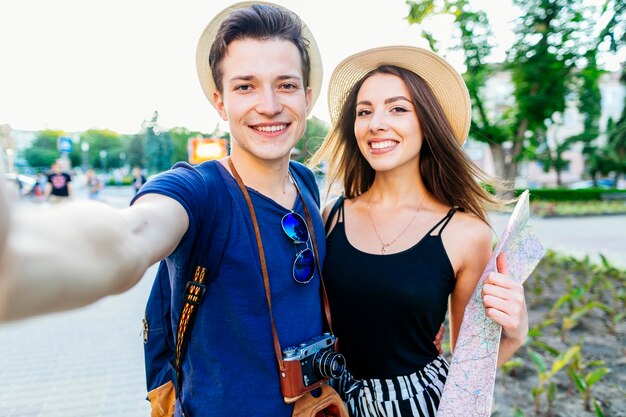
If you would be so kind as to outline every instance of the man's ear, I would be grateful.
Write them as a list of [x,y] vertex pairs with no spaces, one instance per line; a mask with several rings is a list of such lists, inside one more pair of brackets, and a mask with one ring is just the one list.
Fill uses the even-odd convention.
[[217,91],[213,91],[213,101],[214,105],[218,112],[220,116],[224,121],[228,121],[228,117],[226,112],[224,108],[224,101],[221,94]]
[[306,109],[307,117],[311,109],[312,97],[312,91],[311,87],[307,87],[306,90],[305,95],[306,105]]

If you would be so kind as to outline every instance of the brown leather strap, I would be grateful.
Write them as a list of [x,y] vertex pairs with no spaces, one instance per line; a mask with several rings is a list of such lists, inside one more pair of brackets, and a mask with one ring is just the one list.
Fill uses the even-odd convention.
[[282,352],[279,341],[274,319],[273,315],[270,288],[269,277],[266,264],[264,251],[258,223],[253,204],[248,192],[231,159],[229,157],[229,165],[235,179],[244,196],[249,209],[256,237],[265,289],[271,320],[271,325],[273,334],[274,348],[281,374],[285,373],[285,366],[282,357]]
[[[270,314],[273,336],[275,353],[281,374],[284,375],[285,367],[282,357],[282,353],[273,315],[271,297],[269,278],[260,231],[253,204],[248,192],[231,159],[229,157],[229,166],[237,183],[243,194],[249,209],[255,232],[265,289]],[[320,287],[324,308],[325,317],[330,331],[332,334],[332,329],[329,305],[323,281],[321,278],[321,268],[315,235],[311,216],[298,184],[296,180],[292,177],[293,182],[297,191],[298,195],[302,202],[315,256],[317,266],[320,276]]]

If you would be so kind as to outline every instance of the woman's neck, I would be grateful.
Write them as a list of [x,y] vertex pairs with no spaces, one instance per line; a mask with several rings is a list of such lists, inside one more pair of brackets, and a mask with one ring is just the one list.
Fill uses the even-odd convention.
[[370,202],[375,202],[380,205],[396,207],[404,202],[410,201],[415,202],[420,201],[428,192],[419,173],[415,168],[410,170],[398,170],[377,172],[373,184],[367,192],[366,199]]

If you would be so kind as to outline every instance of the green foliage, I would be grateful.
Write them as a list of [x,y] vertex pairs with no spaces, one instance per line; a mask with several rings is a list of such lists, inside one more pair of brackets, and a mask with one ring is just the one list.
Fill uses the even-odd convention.
[[120,156],[125,153],[125,147],[121,137],[118,133],[112,131],[107,129],[90,129],[80,134],[80,144],[86,143],[90,146],[87,155],[87,165],[94,168],[104,170],[112,169],[121,167],[125,161]]
[[161,131],[158,125],[158,112],[155,111],[151,120],[144,122],[145,148],[145,152],[146,168],[151,172],[156,173],[164,171],[172,167],[173,146],[172,139],[168,131]]
[[514,0],[515,4],[522,9],[523,16],[519,20],[516,32],[519,36],[517,41],[510,50],[508,67],[511,71],[514,85],[514,93],[519,112],[518,123],[525,121],[527,129],[536,135],[538,131],[545,131],[545,122],[556,112],[562,113],[565,108],[565,99],[569,91],[569,84],[575,65],[575,61],[579,56],[578,48],[582,46],[577,42],[584,38],[585,27],[582,23],[583,6],[581,1],[569,0]]
[[560,353],[553,361],[551,366],[548,365],[542,355],[528,348],[528,354],[532,362],[536,367],[538,382],[532,389],[532,393],[535,404],[535,411],[538,415],[541,411],[541,395],[545,394],[548,407],[548,415],[552,414],[551,412],[556,394],[556,386],[552,380],[556,374],[571,362],[580,351],[580,345],[576,345],[571,347],[564,352]]
[[65,135],[64,131],[47,129],[49,130],[43,130],[38,133],[30,148],[29,148],[24,151],[24,157],[31,167],[43,169],[48,169],[60,155],[57,145],[59,137]]
[[602,309],[603,304],[596,301],[592,301],[584,305],[576,308],[568,315],[563,318],[561,328],[561,337],[563,341],[566,341],[568,333],[568,331],[577,326],[582,318],[590,313],[594,309]]
[[625,99],[625,105],[621,117],[617,122],[607,133],[607,140],[605,153],[608,155],[609,165],[609,169],[615,173],[615,182],[622,176],[626,174],[626,97]]
[[591,388],[603,378],[610,370],[605,366],[604,361],[593,361],[585,363],[582,354],[578,353],[570,365],[567,372],[571,379],[574,383],[580,394],[586,411],[591,411]]
[[59,158],[59,152],[56,150],[34,147],[29,148],[24,151],[24,157],[30,166],[36,168],[43,169],[47,169],[53,164],[55,160]]
[[145,167],[146,162],[145,157],[145,135],[138,134],[131,137],[127,140],[128,145],[126,149],[127,151],[127,162],[130,167]]
[[110,178],[107,183],[108,186],[130,186],[133,182],[134,178],[132,175],[129,175],[125,176],[120,180],[119,181],[114,178]]
[[[591,339],[603,336],[595,326],[591,338],[582,336],[594,324],[605,323],[608,327],[626,308],[626,271],[616,268],[605,258],[599,263],[592,263],[588,257],[580,259],[548,251],[525,284],[529,311],[543,313],[531,319],[529,335],[525,350],[517,353],[524,359],[526,354],[536,371],[537,381],[530,391],[535,405],[536,415],[551,415],[554,403],[561,397],[571,398],[571,392],[578,390],[585,411],[595,411],[596,416],[602,416],[604,412],[599,402],[594,400],[592,392],[602,392],[601,386],[611,371],[610,366],[594,354],[585,354],[584,345]],[[566,340],[553,339],[565,329],[577,337],[578,341],[569,346]],[[550,291],[536,291],[535,287],[550,288]],[[621,356],[621,349],[617,348],[616,356]],[[611,358],[606,352],[602,355]]]
[[[616,189],[605,189],[597,188],[577,189],[553,188],[547,188],[543,189],[530,189],[530,201],[586,201],[617,200],[626,195],[626,190]],[[516,191],[516,195],[520,195],[524,190],[520,189]]]
[[313,116],[307,120],[307,124],[305,132],[301,140],[296,144],[293,159],[303,162],[307,161],[318,149],[329,131],[329,125],[324,121]]
[[594,410],[596,414],[597,417],[604,417],[604,414],[600,405],[598,401],[594,401]]
[[[601,12],[582,0],[514,0],[521,12],[515,31],[517,41],[510,50],[503,64],[490,64],[493,39],[490,24],[485,13],[472,7],[470,0],[407,0],[409,23],[423,25],[433,16],[444,15],[452,17],[456,39],[453,48],[464,52],[467,70],[464,75],[473,106],[471,137],[488,144],[494,159],[496,175],[512,181],[516,176],[518,163],[524,159],[539,160],[546,170],[554,169],[560,185],[560,172],[568,168],[569,162],[564,155],[575,143],[583,142],[592,175],[607,174],[615,170],[615,164],[606,165],[616,152],[600,150],[593,142],[598,136],[601,98],[598,81],[603,72],[597,66],[596,55],[600,43],[609,38],[615,52],[621,47],[613,32],[624,34],[624,7],[620,0],[607,0]],[[567,138],[547,137],[548,128],[558,122],[566,107],[566,103],[577,98],[584,120],[585,132]],[[499,109],[486,109],[486,82],[494,73],[504,71],[511,73],[514,103],[498,103]],[[423,29],[422,34],[436,51],[438,44],[433,34]],[[597,26],[607,22],[604,28]]]
[[501,367],[503,379],[502,380],[503,385],[506,385],[507,375],[513,375],[516,369],[520,368],[524,365],[524,361],[519,358],[513,358],[504,363]]
[[189,139],[195,137],[209,137],[209,135],[196,131],[191,131],[183,127],[176,127],[169,130],[169,134],[172,142],[172,160],[170,161],[172,164],[179,161],[189,161],[188,142]]

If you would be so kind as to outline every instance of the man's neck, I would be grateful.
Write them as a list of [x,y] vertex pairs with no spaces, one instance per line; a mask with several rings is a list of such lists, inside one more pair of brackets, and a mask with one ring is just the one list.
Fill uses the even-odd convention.
[[[269,161],[249,156],[248,154],[234,152],[230,157],[237,171],[245,185],[274,200],[281,205],[288,208],[292,207],[296,194],[295,188],[291,181],[289,174],[289,160],[288,156],[282,159]],[[229,169],[227,159],[221,161],[223,165]]]

